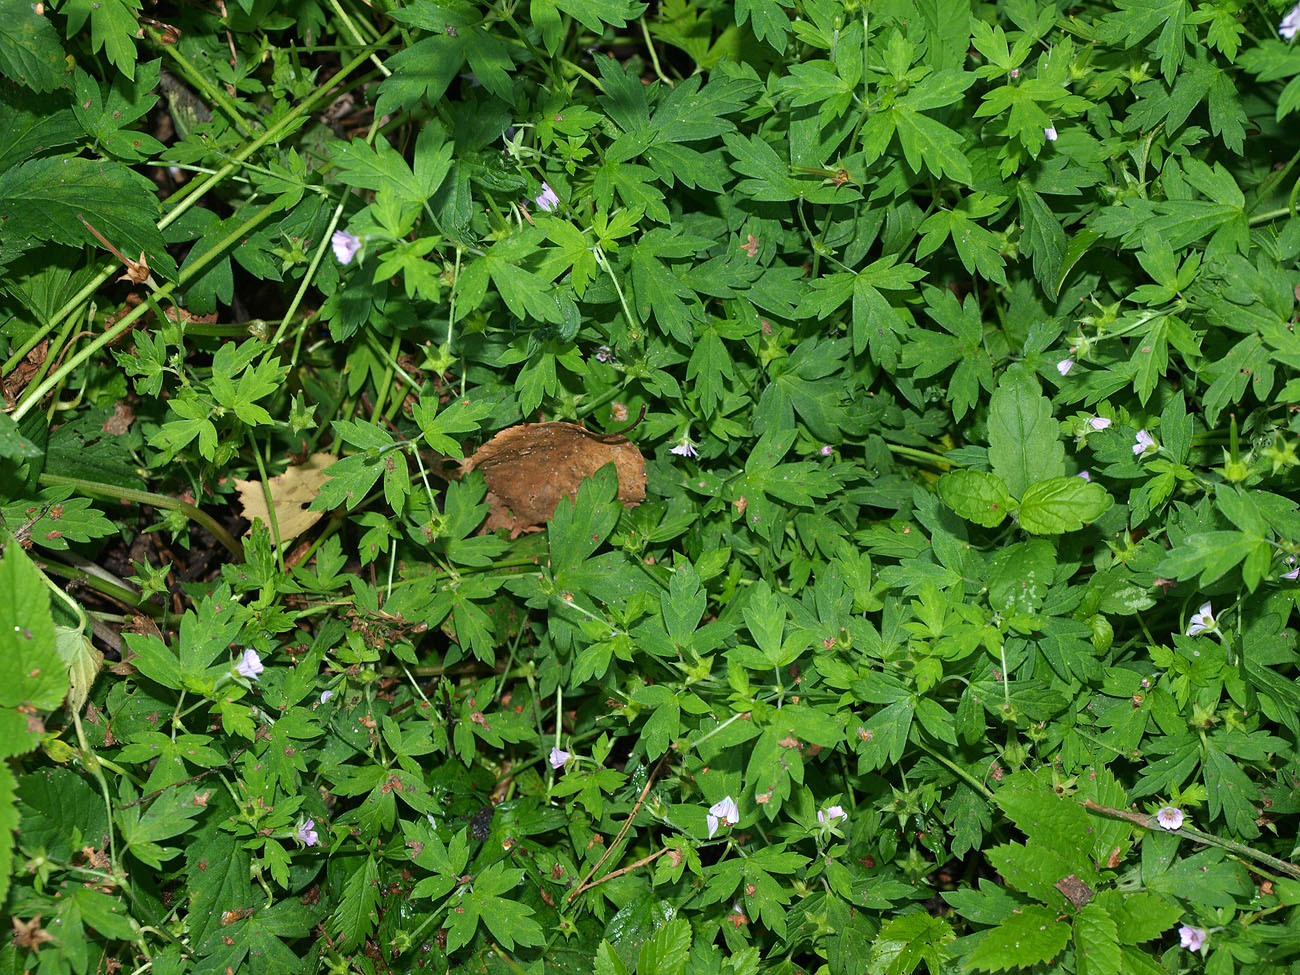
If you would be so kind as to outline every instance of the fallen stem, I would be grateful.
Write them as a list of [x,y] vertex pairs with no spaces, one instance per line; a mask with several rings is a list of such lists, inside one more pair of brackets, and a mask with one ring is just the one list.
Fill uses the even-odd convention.
[[169,496],[44,472],[40,477],[40,483],[47,486],[70,486],[82,493],[124,501],[129,501],[165,510],[178,511],[207,530],[233,555],[239,558],[243,556],[242,546],[213,518],[194,505]]
[[[1300,879],[1300,867],[1233,840],[1226,840],[1212,834],[1206,833],[1189,826],[1184,826],[1170,832],[1253,859],[1293,878]],[[1123,820],[1149,830],[1163,829],[1155,816],[1103,806],[1088,798],[1083,804],[1088,811],[1111,818]]]
[[595,884],[589,884],[590,879],[618,846],[630,829],[632,824],[667,757],[667,752],[660,759],[648,779],[630,814],[618,834],[595,865],[590,869],[579,885],[568,896],[567,901],[571,902],[577,895]]

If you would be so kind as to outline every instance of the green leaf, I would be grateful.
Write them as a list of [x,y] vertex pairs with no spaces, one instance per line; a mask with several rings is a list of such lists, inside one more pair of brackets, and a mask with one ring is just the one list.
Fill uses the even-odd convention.
[[950,178],[967,186],[973,185],[973,174],[964,152],[965,144],[960,134],[929,116],[913,110],[901,102],[893,109],[894,121],[899,141],[909,166],[917,172],[928,171],[936,176]]
[[681,918],[676,918],[659,927],[649,939],[643,944],[639,953],[636,971],[648,975],[681,975],[685,970],[692,938],[690,923]]
[[988,457],[994,473],[1000,477],[1013,497],[1022,498],[1029,486],[1037,482],[1064,475],[1064,448],[1060,441],[1050,402],[1042,393],[1037,380],[1027,368],[1018,365],[1006,371],[990,401],[988,425],[989,446]]
[[0,707],[9,708],[25,704],[47,712],[59,707],[69,689],[68,674],[57,651],[55,631],[50,609],[49,593],[40,573],[18,545],[10,542],[0,560]]
[[1122,970],[1116,923],[1101,905],[1094,902],[1081,907],[1074,921],[1075,956],[1079,975],[1120,975]]
[[153,182],[118,163],[79,158],[43,158],[30,160],[0,174],[0,219],[5,239],[26,238],[78,247],[89,244],[96,248],[101,246],[78,217],[83,217],[122,253],[132,257],[143,251],[150,268],[172,278],[176,265],[166,251],[163,239],[154,222],[161,213]]
[[756,37],[760,40],[765,41],[779,53],[783,53],[787,44],[790,25],[788,17],[777,0],[737,0],[735,7],[736,24],[742,26],[748,21]]
[[1170,578],[1181,580],[1200,575],[1198,585],[1204,587],[1217,580],[1255,552],[1269,550],[1268,541],[1258,535],[1236,531],[1213,531],[1190,535],[1174,546],[1158,567],[1159,573]]
[[190,879],[190,904],[187,916],[188,933],[192,943],[201,943],[221,928],[221,915],[228,911],[241,911],[254,906],[256,902],[252,895],[249,870],[250,858],[240,842],[231,834],[219,831],[202,831],[186,851],[186,872]]
[[602,34],[606,24],[619,29],[625,28],[628,22],[634,20],[644,12],[647,5],[629,0],[555,0],[555,6],[560,10],[569,14],[598,36]]
[[1038,905],[1031,905],[1016,911],[999,925],[983,934],[979,943],[965,961],[968,967],[977,971],[993,972],[1024,968],[1051,961],[1057,957],[1070,940],[1071,926],[1057,922],[1057,911]]
[[110,62],[129,79],[133,78],[137,55],[134,39],[140,28],[137,18],[141,0],[68,0],[61,8],[68,20],[67,30],[70,37],[80,31],[89,17],[91,25],[91,49],[95,52],[104,50]]
[[17,424],[8,413],[0,413],[0,456],[17,460],[28,460],[41,457],[44,451],[30,439],[22,434]]
[[558,504],[548,527],[548,537],[552,569],[558,574],[578,566],[596,550],[617,523],[622,506],[617,501],[618,479],[613,463],[604,466],[591,477],[582,482],[574,499],[565,499]]
[[28,0],[0,0],[0,74],[37,92],[47,92],[67,85],[66,57],[56,32],[48,17],[38,14],[33,3]]
[[1088,482],[1079,477],[1055,477],[1032,484],[1021,498],[1018,516],[1021,527],[1026,531],[1035,534],[1059,534],[1077,530],[1100,517],[1115,502],[1101,484]]
[[12,868],[15,833],[19,826],[20,820],[17,809],[16,796],[16,782],[7,762],[0,761],[0,900],[6,898],[9,887]]
[[923,913],[913,913],[893,918],[882,926],[872,944],[867,969],[880,975],[910,975],[923,960],[930,975],[943,971],[952,954],[946,945],[955,940],[955,935],[948,921]]
[[162,870],[162,864],[181,854],[179,848],[162,846],[157,842],[189,832],[193,825],[192,820],[202,814],[206,807],[194,801],[198,790],[193,786],[179,786],[166,789],[154,799],[119,808],[115,817],[122,836],[130,852],[142,862],[157,870]]
[[976,524],[991,528],[998,526],[1016,506],[1001,478],[996,475],[969,469],[964,469],[946,473],[940,477],[937,486],[938,494],[943,503],[961,517]]
[[378,907],[381,897],[379,889],[379,869],[374,857],[368,856],[349,876],[344,885],[342,897],[329,922],[330,930],[340,942],[340,950],[351,951],[359,947],[374,929],[378,919]]
[[1139,891],[1125,895],[1114,891],[1106,891],[1099,896],[1098,901],[1115,921],[1117,939],[1123,945],[1134,945],[1155,939],[1169,931],[1182,915],[1182,908],[1166,897],[1147,891]]

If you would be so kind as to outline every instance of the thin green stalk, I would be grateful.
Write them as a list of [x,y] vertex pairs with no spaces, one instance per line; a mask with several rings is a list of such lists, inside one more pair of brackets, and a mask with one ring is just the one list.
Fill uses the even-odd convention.
[[166,510],[178,511],[207,530],[232,554],[238,558],[243,556],[242,546],[214,519],[196,506],[168,496],[66,476],[44,473],[39,478],[40,483],[47,486],[70,486],[82,493],[113,499],[132,502]]
[[271,483],[258,447],[254,441],[252,453],[261,478],[264,498],[270,523],[270,527],[279,569],[282,575],[287,574],[283,556],[283,550],[281,536],[274,501],[271,491]]
[[231,120],[243,137],[251,137],[256,130],[249,124],[226,94],[208,80],[181,52],[178,45],[161,42],[154,32],[150,32],[157,48],[173,59],[186,81],[198,89],[209,102],[219,107]]
[[[238,170],[245,160],[266,144],[279,142],[296,124],[299,116],[312,112],[327,94],[337,89],[341,82],[368,60],[373,50],[382,47],[399,31],[394,26],[368,50],[347,63],[321,87],[297,105],[278,122],[231,157],[230,161],[203,181],[192,181],[165,202],[171,209],[157,222],[160,230],[169,226],[198,202],[214,186]],[[62,321],[93,296],[98,290],[118,269],[118,261],[108,263],[58,310],[30,339],[26,350],[21,350],[23,356]],[[0,372],[8,373],[19,360],[11,357]]]
[[161,618],[167,613],[165,609],[141,599],[139,594],[113,584],[81,569],[65,565],[63,563],[45,560],[43,566],[46,572],[85,586],[148,615],[155,619]]
[[[96,353],[130,329],[139,318],[150,309],[150,303],[142,302],[80,352],[72,356],[51,376],[34,390],[29,386],[24,394],[23,400],[13,414],[14,421],[18,421],[52,389],[56,387],[70,374]],[[167,297],[176,289],[205,269],[207,265],[279,208],[277,204],[271,203],[263,207],[229,233],[185,269],[178,282],[166,284],[156,292],[156,297]]]

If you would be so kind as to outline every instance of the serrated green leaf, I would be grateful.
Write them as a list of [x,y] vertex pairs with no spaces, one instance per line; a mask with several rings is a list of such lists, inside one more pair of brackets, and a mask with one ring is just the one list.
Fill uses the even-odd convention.
[[0,0],[0,74],[37,92],[47,92],[67,85],[65,54],[53,25],[48,18],[37,13],[35,5],[25,0]]
[[1064,448],[1060,441],[1050,402],[1042,393],[1037,380],[1025,367],[1014,367],[1006,372],[991,398],[989,410],[989,461],[995,474],[1000,477],[1013,497],[1022,498],[1029,486],[1037,482],[1064,475]]
[[1037,905],[1032,905],[1020,909],[998,925],[984,934],[979,943],[966,960],[968,967],[977,971],[996,972],[1029,967],[1055,959],[1070,941],[1071,925],[1059,920],[1056,911]]
[[172,278],[176,267],[154,222],[161,213],[153,183],[118,163],[79,158],[42,158],[30,160],[0,174],[0,220],[6,240],[10,237],[53,242],[78,247],[89,244],[96,248],[101,246],[78,217],[83,217],[123,254],[136,255],[143,251],[150,268]]
[[909,975],[924,961],[930,975],[942,971],[951,954],[946,945],[955,940],[955,935],[948,921],[923,913],[913,913],[894,918],[883,925],[872,943],[867,970],[884,975]]
[[0,708],[28,705],[48,712],[60,706],[69,688],[68,673],[58,653],[48,591],[39,572],[18,544],[10,543],[0,558]]
[[1079,477],[1054,477],[1030,485],[1021,498],[1018,516],[1021,527],[1032,534],[1059,534],[1077,530],[1098,518],[1108,510],[1114,502],[1108,492],[1099,484],[1086,481]]
[[996,475],[969,469],[948,472],[941,476],[937,485],[938,494],[943,503],[961,517],[976,524],[991,528],[998,526],[1016,506],[1001,478]]

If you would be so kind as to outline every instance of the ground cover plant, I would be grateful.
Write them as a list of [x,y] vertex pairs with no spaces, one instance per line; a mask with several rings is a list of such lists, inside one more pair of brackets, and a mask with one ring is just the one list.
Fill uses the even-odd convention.
[[853,973],[1274,973],[1300,970],[1300,690],[1297,645],[1300,232],[1300,8],[1234,0],[1052,4],[1027,0],[496,0],[217,0],[216,4],[0,0],[0,898],[7,923],[0,972],[342,972]]

